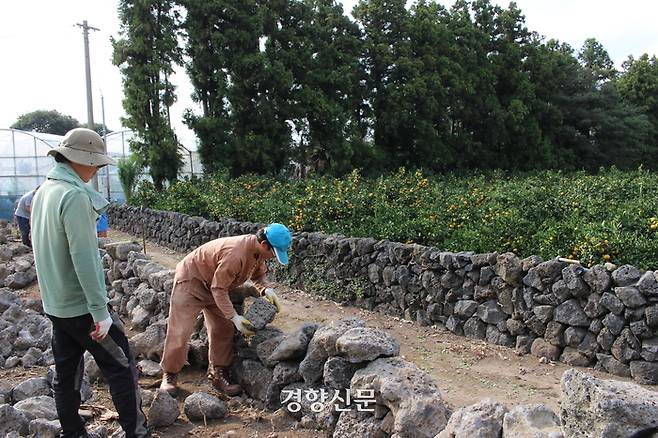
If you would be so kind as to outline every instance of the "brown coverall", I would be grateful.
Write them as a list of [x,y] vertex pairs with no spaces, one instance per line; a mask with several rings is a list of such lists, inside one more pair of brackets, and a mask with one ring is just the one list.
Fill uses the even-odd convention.
[[[161,364],[163,371],[170,373],[178,373],[184,366],[188,352],[188,343],[195,326],[197,316],[203,311],[209,339],[209,361],[211,365],[219,367],[228,367],[232,362],[234,328],[231,318],[236,314],[231,299],[234,295],[245,294],[255,296],[262,296],[267,286],[265,259],[259,256],[259,244],[255,235],[243,235],[213,240],[197,248],[177,264],[170,306],[167,333]],[[253,285],[245,284],[247,280],[253,280]]]

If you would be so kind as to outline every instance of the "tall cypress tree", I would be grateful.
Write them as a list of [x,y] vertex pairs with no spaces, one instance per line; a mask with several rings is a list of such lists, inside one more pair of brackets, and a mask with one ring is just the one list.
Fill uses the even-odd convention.
[[440,171],[452,168],[456,161],[457,152],[450,145],[450,93],[458,81],[456,64],[451,58],[450,47],[453,43],[454,37],[447,25],[449,18],[448,12],[439,4],[422,0],[411,9],[409,36],[411,49],[409,82],[406,87],[408,95],[414,102],[409,107],[411,113],[409,118],[411,123],[407,132],[412,136],[407,163],[415,167],[420,167],[434,171]]
[[341,174],[350,170],[356,162],[355,158],[364,153],[363,139],[364,135],[359,116],[362,103],[362,93],[359,83],[363,75],[359,62],[360,48],[359,28],[344,14],[342,7],[333,0],[304,0],[275,3],[269,9],[265,34],[267,38],[265,51],[268,62],[277,66],[290,76],[289,88],[278,95],[278,100],[295,132],[295,142],[292,156],[304,169],[309,168],[319,173]]
[[535,115],[536,98],[534,85],[530,80],[528,65],[528,59],[532,50],[532,35],[525,26],[525,19],[513,1],[507,9],[497,9],[494,21],[494,32],[490,59],[495,76],[495,90],[500,109],[501,134],[498,138],[498,145],[490,145],[498,149],[499,166],[511,169],[529,169],[546,167],[551,162],[550,151],[546,144],[541,142],[541,128]]
[[623,98],[626,103],[641,108],[648,118],[651,125],[651,130],[649,133],[648,147],[650,151],[644,162],[651,168],[658,168],[658,156],[658,60],[655,55],[650,58],[646,53],[637,59],[630,57],[623,64],[623,71],[617,82],[617,86]]
[[181,3],[186,7],[186,16],[183,26],[186,33],[185,53],[187,57],[186,69],[193,88],[192,99],[200,105],[202,114],[195,114],[190,110],[186,111],[184,118],[186,123],[196,134],[199,139],[198,151],[205,173],[213,173],[221,169],[230,167],[230,156],[228,152],[230,133],[229,114],[227,98],[228,78],[226,62],[219,50],[224,44],[223,34],[216,29],[224,24],[224,0],[183,0]]
[[578,140],[579,136],[577,128],[567,121],[572,120],[570,115],[575,108],[571,107],[572,96],[578,93],[582,86],[579,77],[580,66],[574,56],[571,47],[555,40],[544,41],[538,35],[534,35],[526,62],[528,77],[534,91],[535,99],[531,109],[533,118],[541,129],[541,137],[539,141],[537,154],[540,159],[538,163],[540,168],[572,168],[577,161],[576,151],[574,147]]
[[413,89],[413,80],[415,76],[410,37],[410,13],[405,7],[405,0],[362,0],[355,7],[353,12],[354,16],[364,29],[364,43],[363,60],[367,75],[366,83],[369,104],[372,112],[371,126],[373,131],[374,144],[384,160],[384,167],[389,168],[412,164],[416,161],[413,141],[415,96]]
[[235,176],[245,173],[274,174],[282,170],[289,160],[290,130],[273,98],[281,81],[275,66],[268,64],[261,50],[260,43],[263,33],[263,20],[264,6],[257,0],[183,0],[188,12],[185,23],[188,39],[186,48],[191,60],[186,67],[195,88],[194,98],[202,105],[203,114],[198,116],[189,111],[185,119],[199,136],[201,143],[200,150],[205,169],[210,172],[225,167]]
[[456,0],[450,11],[449,29],[454,36],[454,43],[451,47],[450,57],[456,62],[458,78],[449,96],[450,106],[450,119],[453,148],[457,151],[457,166],[463,168],[488,168],[499,167],[497,146],[502,124],[500,107],[495,88],[495,73],[489,59],[492,48],[492,40],[495,12],[493,7],[486,2],[480,2],[474,12],[471,3],[465,0]]
[[114,51],[113,62],[120,67],[123,77],[124,96],[123,105],[127,115],[123,120],[124,125],[137,133],[136,139],[131,142],[131,149],[142,157],[158,190],[162,189],[165,180],[174,181],[182,164],[177,142],[169,121],[169,108],[175,101],[175,88],[169,79],[173,73],[173,66],[181,61],[177,39],[179,19],[178,11],[173,0],[121,0],[119,4],[119,16],[121,24],[120,39],[112,41]]

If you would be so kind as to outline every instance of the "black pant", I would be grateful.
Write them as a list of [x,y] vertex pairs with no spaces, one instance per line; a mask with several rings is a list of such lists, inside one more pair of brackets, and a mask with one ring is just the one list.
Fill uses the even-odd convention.
[[55,401],[62,430],[61,437],[73,437],[86,436],[84,423],[78,412],[81,401],[80,389],[83,376],[84,366],[83,354],[86,349],[92,354],[110,388],[110,392],[116,409],[119,415],[119,422],[126,434],[126,438],[134,438],[150,437],[145,416],[141,408],[141,400],[134,361],[129,348],[128,340],[123,330],[123,325],[116,315],[112,315],[113,323],[106,337],[100,342],[95,341],[89,336],[95,325],[90,314],[80,316],[71,318],[60,318],[48,315],[53,324],[52,347],[57,375],[54,384]]
[[31,247],[31,242],[30,233],[31,229],[30,224],[30,219],[19,216],[14,216],[20,231],[22,243],[26,245]]

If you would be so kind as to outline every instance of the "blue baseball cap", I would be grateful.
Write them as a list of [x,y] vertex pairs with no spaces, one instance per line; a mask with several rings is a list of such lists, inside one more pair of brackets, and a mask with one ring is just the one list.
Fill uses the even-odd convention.
[[277,259],[282,265],[288,265],[288,252],[292,243],[292,237],[290,231],[285,225],[278,223],[272,223],[265,228],[264,232],[268,242],[273,249]]

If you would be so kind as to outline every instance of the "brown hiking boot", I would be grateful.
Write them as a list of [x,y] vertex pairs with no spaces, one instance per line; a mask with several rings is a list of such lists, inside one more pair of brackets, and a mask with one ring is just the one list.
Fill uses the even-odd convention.
[[229,396],[234,396],[238,395],[242,392],[242,388],[237,384],[230,382],[228,368],[224,367],[217,367],[211,366],[209,372],[208,376],[214,388],[223,393]]
[[168,393],[173,397],[176,397],[178,391],[177,378],[177,373],[171,373],[165,372],[164,371],[160,388]]

